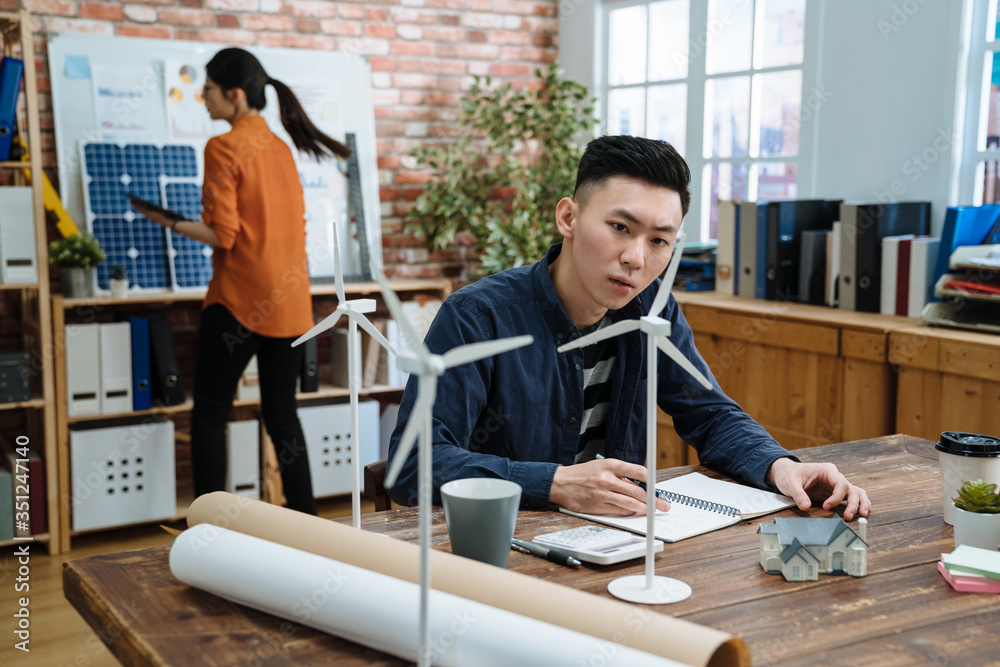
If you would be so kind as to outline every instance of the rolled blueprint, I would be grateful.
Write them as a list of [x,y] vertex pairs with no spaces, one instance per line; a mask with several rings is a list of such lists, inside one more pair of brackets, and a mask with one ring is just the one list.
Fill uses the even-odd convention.
[[[690,665],[751,665],[749,651],[741,639],[720,631],[654,611],[647,607],[612,600],[533,577],[436,550],[430,550],[431,582],[434,589],[601,639]],[[285,508],[223,492],[215,492],[196,498],[188,512],[188,525],[211,524],[418,584],[420,556],[418,544],[398,540]]]
[[[232,601],[405,659],[416,660],[419,650],[419,585],[236,532],[204,524],[188,529],[177,538],[170,551],[170,570],[180,581]],[[431,655],[433,664],[443,667],[510,667],[550,667],[594,664],[594,659],[609,667],[682,667],[680,663],[432,589],[430,600]]]

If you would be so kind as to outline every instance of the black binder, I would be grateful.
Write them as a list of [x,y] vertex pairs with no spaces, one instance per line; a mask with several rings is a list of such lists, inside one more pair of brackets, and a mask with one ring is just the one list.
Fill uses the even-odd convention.
[[302,344],[303,351],[300,378],[300,392],[306,393],[318,391],[319,384],[318,341],[315,337]]
[[180,375],[179,368],[169,321],[165,315],[154,315],[149,317],[150,358],[152,387],[152,393],[154,404],[164,406],[182,404],[185,400],[185,394]]
[[807,230],[802,233],[798,286],[799,302],[823,306],[826,302],[825,290],[827,238],[834,232],[821,230]]
[[[886,237],[906,234],[925,235],[930,231],[931,202],[862,203],[857,205],[857,224],[855,250],[856,255],[855,274],[855,311],[877,313],[880,309],[882,240]],[[851,249],[841,248],[842,253]]]
[[767,211],[765,297],[769,300],[800,301],[799,269],[802,233],[806,231],[823,230],[832,230],[833,223],[839,218],[840,200],[794,200],[788,201],[769,202]]

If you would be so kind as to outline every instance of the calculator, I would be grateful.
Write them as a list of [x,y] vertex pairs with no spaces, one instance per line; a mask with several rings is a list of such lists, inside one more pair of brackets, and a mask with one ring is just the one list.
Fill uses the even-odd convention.
[[[646,538],[625,531],[594,525],[585,525],[574,528],[536,536],[531,540],[539,544],[565,552],[581,560],[598,564],[609,564],[644,556],[646,549]],[[654,540],[654,552],[660,552],[663,548],[663,541]]]

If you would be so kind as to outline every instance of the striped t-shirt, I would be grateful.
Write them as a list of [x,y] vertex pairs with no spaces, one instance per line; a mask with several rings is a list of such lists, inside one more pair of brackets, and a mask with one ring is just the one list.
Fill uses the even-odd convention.
[[[581,422],[581,432],[575,464],[595,459],[598,454],[604,455],[607,416],[611,399],[613,370],[616,362],[616,339],[612,337],[583,348],[584,352],[583,382],[584,388],[584,410]],[[580,332],[583,336],[612,324],[609,314],[596,324]]]

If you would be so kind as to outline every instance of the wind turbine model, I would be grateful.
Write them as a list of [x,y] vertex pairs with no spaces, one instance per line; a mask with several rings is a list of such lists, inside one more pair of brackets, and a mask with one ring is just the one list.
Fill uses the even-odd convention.
[[671,323],[659,316],[667,303],[672,285],[678,269],[686,236],[681,232],[677,238],[671,259],[660,287],[648,314],[636,319],[621,321],[558,347],[559,353],[582,347],[637,329],[647,335],[647,482],[647,540],[645,574],[617,578],[609,583],[608,588],[614,596],[630,601],[651,604],[661,604],[680,601],[691,595],[691,587],[676,579],[654,575],[656,447],[656,390],[658,349],[662,351],[709,390],[714,386],[669,339],[671,332]]
[[531,344],[534,338],[528,335],[468,344],[454,348],[441,355],[432,354],[404,314],[396,294],[389,288],[381,271],[373,267],[372,274],[378,282],[390,313],[397,321],[408,348],[397,356],[398,369],[417,375],[418,380],[416,400],[385,478],[385,485],[388,489],[394,485],[418,437],[418,512],[420,555],[420,637],[418,663],[419,667],[431,667],[431,648],[428,610],[430,581],[429,555],[432,467],[432,419],[438,378],[449,368],[479,360]]
[[327,330],[333,328],[342,315],[346,315],[348,319],[348,366],[350,401],[350,418],[351,440],[350,446],[352,470],[352,520],[354,528],[360,528],[360,483],[361,477],[359,449],[359,401],[360,337],[357,329],[359,325],[372,336],[391,354],[395,355],[396,351],[388,341],[371,323],[364,315],[376,311],[376,301],[372,299],[359,299],[348,301],[346,298],[342,273],[338,231],[334,225],[333,235],[335,258],[335,286],[338,299],[338,305],[334,312],[292,343],[293,348]]

